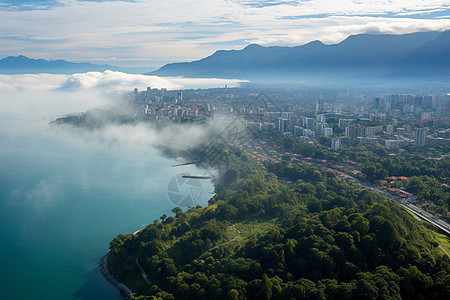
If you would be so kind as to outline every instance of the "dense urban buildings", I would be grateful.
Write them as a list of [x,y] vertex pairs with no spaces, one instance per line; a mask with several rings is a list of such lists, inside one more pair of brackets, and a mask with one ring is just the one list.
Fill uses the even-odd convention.
[[339,93],[319,97],[317,101],[312,95],[304,96],[280,94],[279,90],[273,89],[271,98],[255,89],[231,88],[200,90],[168,91],[167,89],[153,89],[149,87],[143,91],[136,89],[128,98],[128,102],[133,105],[136,115],[155,121],[172,120],[177,122],[198,121],[223,115],[236,116],[244,120],[247,127],[253,130],[277,130],[286,135],[305,140],[323,137],[337,138],[339,142],[333,146],[336,151],[341,145],[352,145],[356,143],[378,144],[390,149],[406,147],[436,147],[449,148],[450,104],[450,97],[445,94],[422,95],[404,94],[393,94],[373,96],[363,94],[347,95]]

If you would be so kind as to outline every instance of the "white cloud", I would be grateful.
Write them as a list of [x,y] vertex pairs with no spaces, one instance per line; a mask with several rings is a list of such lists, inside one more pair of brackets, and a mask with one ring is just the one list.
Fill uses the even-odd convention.
[[[199,79],[175,77],[161,77],[129,74],[118,72],[107,71],[103,72],[92,72],[69,75],[49,74],[0,75],[0,132],[10,132],[11,121],[34,122],[33,130],[39,131],[48,126],[48,122],[62,115],[83,112],[90,109],[114,103],[116,99],[121,96],[123,91],[131,91],[136,87],[142,90],[149,86],[153,88],[165,88],[169,89],[188,88],[204,88],[230,86],[235,86],[239,84],[240,80],[208,79]],[[26,131],[31,130],[27,127]]]
[[63,82],[67,79],[67,75],[53,74],[30,74],[10,75],[6,75],[0,74],[0,91],[9,91],[32,90],[50,90],[55,89],[60,87]]
[[[240,48],[251,42],[257,42],[265,44],[293,45],[319,39],[325,42],[336,42],[351,34],[365,32],[368,22],[377,28],[379,32],[402,33],[423,30],[444,30],[450,28],[449,21],[432,14],[441,12],[443,14],[450,9],[450,0],[412,0],[406,2],[402,0],[341,0],[279,1],[199,0],[172,0],[164,1],[152,0],[127,2],[123,1],[108,1],[98,2],[92,1],[60,0],[58,5],[45,9],[18,11],[0,7],[0,56],[23,54],[33,57],[46,58],[62,58],[81,61],[94,57],[116,57],[112,60],[143,59],[143,63],[150,64],[148,59],[155,59],[154,66],[161,66],[161,60],[170,61],[190,60],[206,56],[218,49]],[[422,18],[413,18],[418,14]]]
[[130,90],[135,87],[141,89],[145,89],[146,87],[159,88],[165,88],[170,90],[174,89],[193,88],[203,88],[218,87],[226,85],[233,86],[237,86],[243,80],[203,78],[164,77],[130,74],[112,71],[107,71],[103,72],[92,72],[76,74],[71,75],[59,88],[66,90],[93,88],[100,88],[106,90]]
[[312,31],[301,28],[296,31],[292,31],[285,35],[282,30],[277,29],[267,31],[271,34],[255,40],[256,43],[268,46],[281,44],[290,46],[302,44],[314,40],[319,40],[327,44],[332,44],[340,42],[352,34],[371,33],[398,34],[406,34],[415,32],[434,31],[442,31],[450,28],[450,20],[444,19],[439,22],[432,20],[396,18],[366,17],[333,16],[326,18],[314,18],[308,19],[308,24],[316,29]]
[[116,91],[130,91],[134,88],[144,89],[149,86],[153,88],[165,88],[170,90],[177,89],[222,87],[226,85],[231,87],[238,86],[240,82],[245,82],[245,80],[231,79],[199,78],[167,77],[149,76],[145,75],[129,74],[121,72],[109,71],[97,72],[77,73],[72,75],[52,74],[32,74],[4,75],[0,74],[0,92],[29,91],[35,91],[39,90],[43,91],[50,90],[73,91],[84,90],[95,90],[103,92]]

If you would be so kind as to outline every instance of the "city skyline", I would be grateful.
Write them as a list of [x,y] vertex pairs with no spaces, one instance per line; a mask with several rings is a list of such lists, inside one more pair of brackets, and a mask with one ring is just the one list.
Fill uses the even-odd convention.
[[239,1],[217,0],[205,2],[196,0],[186,1],[90,1],[65,0],[45,1],[6,1],[0,1],[0,15],[2,22],[0,29],[0,57],[23,55],[34,58],[55,59],[64,59],[76,62],[102,63],[120,66],[157,68],[167,63],[194,60],[207,56],[220,49],[240,49],[252,43],[268,46],[297,46],[317,39],[327,44],[338,43],[350,35],[364,33],[379,33],[402,34],[423,31],[441,31],[450,29],[450,1],[433,1],[433,3],[417,0],[406,3],[401,1],[342,1],[338,3],[326,0],[298,1],[275,0],[271,1]]

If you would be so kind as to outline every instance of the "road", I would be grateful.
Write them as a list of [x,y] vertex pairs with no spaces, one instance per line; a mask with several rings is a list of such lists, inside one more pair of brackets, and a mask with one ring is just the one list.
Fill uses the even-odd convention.
[[439,219],[433,215],[416,206],[409,202],[382,190],[376,188],[353,177],[352,177],[356,183],[362,186],[379,193],[400,204],[406,209],[421,218],[431,223],[443,231],[446,235],[450,237],[450,224],[444,221]]
[[[446,235],[450,237],[450,224],[440,219],[409,202],[397,196],[392,195],[385,191],[376,188],[358,179],[347,173],[346,174],[347,179],[352,179],[356,183],[368,189],[375,191],[400,204],[406,209],[421,218],[431,223],[443,231]],[[275,160],[275,158],[257,154],[257,148],[251,148],[257,156],[266,160]],[[274,152],[276,153],[283,154],[278,151],[282,148],[280,147],[274,146],[268,143],[264,143],[266,148],[271,146],[271,150],[274,150],[273,146],[277,148]],[[292,158],[298,160],[299,155],[295,155],[287,152],[283,150],[285,154],[289,154]],[[341,173],[341,170],[337,170],[331,167],[327,167],[330,169],[339,173]],[[308,163],[318,167],[311,159]],[[247,147],[255,146],[251,144]],[[273,154],[273,153],[269,150]]]

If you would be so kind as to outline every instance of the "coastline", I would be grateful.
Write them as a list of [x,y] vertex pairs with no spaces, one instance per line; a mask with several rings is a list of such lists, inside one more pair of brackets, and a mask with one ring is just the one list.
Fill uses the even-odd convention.
[[[108,251],[98,262],[99,267],[101,273],[108,282],[116,288],[118,289],[121,295],[125,299],[129,299],[129,297],[136,294],[124,284],[120,282],[110,274],[107,267],[107,263],[110,252]],[[177,160],[177,156],[170,152],[170,148],[166,148],[162,147],[160,150],[166,157],[171,158]],[[132,233],[136,235],[143,229],[140,229]],[[183,157],[182,159],[186,161],[189,158]],[[191,163],[193,164],[198,167],[198,163]]]
[[121,295],[124,299],[129,299],[130,296],[134,294],[126,285],[120,282],[112,276],[109,272],[107,267],[107,263],[110,252],[109,252],[103,256],[98,262],[99,267],[101,273],[108,282],[118,289]]

